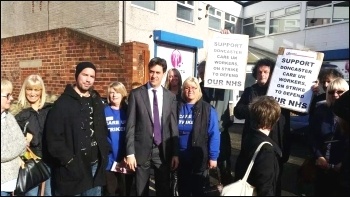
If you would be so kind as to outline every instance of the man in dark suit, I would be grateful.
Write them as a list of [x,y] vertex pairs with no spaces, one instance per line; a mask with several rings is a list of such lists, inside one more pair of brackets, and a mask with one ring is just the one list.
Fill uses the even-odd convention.
[[136,192],[137,196],[147,196],[149,183],[150,171],[151,166],[154,169],[156,196],[170,196],[170,170],[175,170],[178,165],[178,128],[176,114],[176,98],[174,94],[161,86],[162,79],[167,69],[167,64],[165,60],[158,57],[151,59],[148,65],[149,69],[149,81],[145,84],[131,91],[128,99],[128,103],[126,133],[126,140],[127,166],[136,172]]

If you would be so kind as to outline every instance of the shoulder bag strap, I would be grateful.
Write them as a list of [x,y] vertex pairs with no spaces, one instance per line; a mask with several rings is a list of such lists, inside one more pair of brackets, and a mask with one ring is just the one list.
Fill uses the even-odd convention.
[[248,178],[249,175],[254,163],[256,157],[261,148],[264,144],[270,144],[271,146],[273,145],[269,142],[265,141],[261,143],[257,148],[248,167],[246,172],[242,180],[243,181],[245,181],[246,182]]

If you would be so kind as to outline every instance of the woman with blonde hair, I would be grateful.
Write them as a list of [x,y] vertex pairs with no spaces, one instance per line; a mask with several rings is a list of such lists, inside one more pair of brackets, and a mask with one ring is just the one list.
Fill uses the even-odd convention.
[[[30,142],[30,148],[37,156],[41,157],[47,166],[49,166],[50,159],[48,157],[46,145],[43,136],[45,135],[44,128],[45,123],[47,115],[53,104],[46,102],[47,96],[45,87],[44,83],[42,79],[39,75],[33,74],[27,77],[24,81],[19,94],[17,106],[18,113],[14,112],[16,120],[22,129],[23,130],[26,123],[28,122],[27,129],[25,133],[27,132],[33,136]],[[44,196],[51,196],[51,179],[49,179],[43,183],[45,184],[41,184],[40,193],[44,192]],[[29,196],[36,196],[41,195],[37,192],[39,192],[39,187],[36,187],[29,191],[24,195]]]
[[315,187],[315,195],[334,195],[339,182],[339,170],[342,164],[342,160],[344,156],[346,140],[346,138],[342,133],[335,114],[333,112],[333,106],[336,100],[345,92],[349,89],[348,83],[342,78],[337,78],[328,85],[326,93],[326,103],[319,105],[315,110],[314,116],[310,120],[310,131],[311,135],[309,138],[314,157],[316,161],[315,164],[317,168]]
[[181,98],[181,92],[182,80],[180,72],[175,68],[173,68],[169,70],[167,74],[165,83],[164,87],[169,90],[177,96],[177,98],[178,102]]
[[11,82],[5,79],[1,79],[1,196],[10,196],[15,189],[17,181],[18,172],[21,162],[20,156],[25,152],[27,143],[25,138],[22,133],[22,131],[12,114],[8,112],[10,106],[13,99],[12,93],[13,87]]
[[[132,184],[133,178],[133,174],[122,174],[128,172],[120,170],[125,168],[126,165],[124,159],[126,156],[126,146],[125,142],[126,132],[125,127],[127,118],[126,114],[127,110],[127,105],[126,101],[128,96],[125,86],[120,82],[112,82],[107,89],[107,97],[108,105],[104,108],[108,130],[108,141],[112,148],[108,155],[108,163],[106,169],[107,170],[106,175],[107,183],[105,189],[105,195],[110,196],[116,196],[117,192],[117,189],[119,189],[119,196],[130,196],[130,192]],[[119,165],[113,165],[114,163]]]
[[178,188],[179,196],[204,196],[203,187],[205,186],[208,175],[208,169],[215,168],[217,167],[217,160],[219,155],[220,143],[220,136],[217,113],[213,107],[202,99],[202,94],[198,79],[194,77],[189,77],[184,82],[182,88],[182,101],[178,103],[178,118],[179,140],[179,156],[178,179]]

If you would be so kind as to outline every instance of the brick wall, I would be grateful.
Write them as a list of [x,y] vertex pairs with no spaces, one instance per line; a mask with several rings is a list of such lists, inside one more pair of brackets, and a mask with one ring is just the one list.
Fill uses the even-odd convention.
[[125,85],[128,91],[131,89],[131,83],[135,81],[143,83],[148,79],[145,76],[145,69],[149,60],[149,49],[147,44],[136,42],[123,43],[120,47],[78,31],[67,28],[58,29],[40,32],[18,36],[1,39],[1,77],[10,80],[14,86],[14,94],[16,100],[19,93],[21,85],[26,77],[31,74],[39,74],[43,79],[48,93],[60,95],[68,83],[74,83],[75,66],[82,61],[91,61],[97,68],[96,80],[94,87],[103,97],[106,97],[106,88],[108,84],[114,81],[120,81]]

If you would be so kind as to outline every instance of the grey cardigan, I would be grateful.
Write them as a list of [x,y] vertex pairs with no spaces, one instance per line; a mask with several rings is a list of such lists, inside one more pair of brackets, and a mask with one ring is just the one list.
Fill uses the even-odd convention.
[[20,157],[25,151],[27,143],[22,131],[16,121],[12,114],[5,111],[5,112],[1,113],[1,185],[7,182],[17,178],[20,165]]

